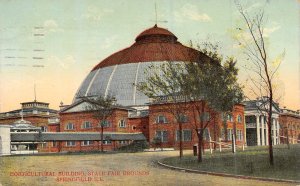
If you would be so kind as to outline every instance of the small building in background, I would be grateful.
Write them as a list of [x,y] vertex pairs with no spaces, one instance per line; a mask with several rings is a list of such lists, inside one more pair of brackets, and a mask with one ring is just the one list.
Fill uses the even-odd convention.
[[[34,101],[21,103],[21,107],[22,108],[6,112],[0,113],[0,125],[10,125],[13,132],[33,132],[32,130],[36,131],[45,132],[59,132],[59,115],[57,110],[51,109],[49,107],[49,103],[37,101],[35,99]],[[36,150],[43,149],[50,145],[48,141],[43,143],[34,143],[26,146],[22,151],[30,149],[31,152],[38,151]],[[17,148],[17,146],[12,146],[12,153],[16,149],[21,149],[21,145]],[[11,143],[14,145],[14,142]]]
[[10,155],[11,153],[11,139],[10,130],[11,126],[7,125],[0,125],[0,156],[6,155]]
[[49,120],[47,119],[53,119],[54,118],[57,120],[59,120],[58,110],[50,109],[49,107],[49,103],[41,102],[35,100],[35,101],[21,103],[21,108],[19,109],[14,110],[6,112],[0,113],[0,125],[3,124],[7,124],[12,125],[22,117],[25,119],[23,120],[29,121],[33,126],[40,127],[43,132],[45,132],[49,131]]
[[32,133],[39,134],[37,135],[37,139],[34,141],[26,141],[26,139],[25,139],[22,141],[16,142],[12,141],[11,144],[11,154],[34,154],[38,153],[38,144],[45,145],[38,140],[38,136],[38,135],[41,135],[41,128],[39,127],[33,126],[30,121],[24,120],[23,118],[15,122],[14,123],[14,124],[10,126],[10,132],[11,134],[18,133],[24,134],[25,133]]
[[282,111],[279,118],[280,126],[280,140],[282,144],[286,144],[289,143],[291,144],[300,143],[300,110],[295,111],[288,109],[285,108],[280,111]]

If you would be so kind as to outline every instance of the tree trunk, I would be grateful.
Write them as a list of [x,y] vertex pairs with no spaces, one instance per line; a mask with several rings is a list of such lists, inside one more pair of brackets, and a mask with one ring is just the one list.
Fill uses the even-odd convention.
[[197,137],[198,135],[198,163],[202,162],[202,148],[203,136],[203,132],[204,131],[200,130],[200,134],[198,133]]
[[183,123],[179,122],[179,142],[180,140],[179,145],[179,154],[180,160],[183,156],[183,151],[182,136],[182,124]]
[[227,142],[228,141],[228,137],[227,124],[227,119],[226,117],[223,121],[224,133],[225,141]]
[[104,128],[101,124],[101,152],[103,152],[104,151],[103,146],[103,128]]
[[268,133],[269,149],[269,162],[272,167],[274,164],[273,150],[272,137],[271,130],[272,132],[272,110],[273,98],[271,93],[269,100],[268,122]]
[[205,103],[202,99],[201,104],[201,108],[200,123],[200,130],[199,128],[197,131],[201,130],[200,131],[200,133],[198,132],[197,136],[198,134],[198,162],[202,162],[202,151],[203,141],[204,125],[204,118],[205,120],[204,115],[205,107]]
[[288,149],[290,149],[289,138],[289,131],[287,126],[286,132],[287,136],[286,134],[287,138],[287,143]]
[[237,138],[235,137],[237,136],[236,133],[236,124],[235,119],[233,123],[234,127],[233,128],[234,132],[233,132],[235,140],[235,144],[233,145],[236,145]]

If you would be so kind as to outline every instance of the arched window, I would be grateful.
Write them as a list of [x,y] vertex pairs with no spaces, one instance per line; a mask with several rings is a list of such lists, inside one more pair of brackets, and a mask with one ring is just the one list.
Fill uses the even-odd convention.
[[120,119],[122,120],[119,120],[119,127],[121,128],[125,128],[126,127],[126,123],[124,119]]
[[233,118],[231,114],[228,114],[227,116],[227,120],[231,122],[233,121]]
[[237,116],[237,121],[238,123],[242,123],[242,116],[240,115]]
[[167,120],[165,116],[161,115],[159,115],[156,119],[156,123],[167,123]]

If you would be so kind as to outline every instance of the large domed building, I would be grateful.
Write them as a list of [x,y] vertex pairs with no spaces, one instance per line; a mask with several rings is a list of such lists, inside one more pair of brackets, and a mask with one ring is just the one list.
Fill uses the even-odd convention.
[[176,36],[168,30],[155,25],[155,26],[144,31],[137,36],[133,45],[113,54],[105,59],[95,66],[85,79],[78,90],[73,100],[73,103],[78,101],[81,97],[90,96],[97,96],[101,95],[105,96],[109,94],[116,97],[118,104],[125,106],[132,106],[143,105],[149,101],[147,96],[146,96],[140,92],[138,92],[135,85],[144,80],[145,80],[145,69],[147,69],[150,64],[160,64],[168,61],[177,62],[196,61],[200,58],[206,58],[208,57],[194,49],[185,46],[178,42]]
[[[178,126],[173,115],[167,111],[166,105],[158,103],[145,104],[150,102],[149,98],[145,95],[138,91],[135,85],[146,80],[148,75],[145,71],[152,65],[159,65],[169,62],[179,63],[205,61],[210,61],[209,57],[199,51],[183,45],[177,41],[177,37],[172,33],[166,29],[155,26],[145,30],[136,37],[135,42],[131,46],[113,54],[102,61],[94,67],[84,80],[76,93],[72,104],[68,106],[62,106],[60,113],[60,131],[66,134],[87,135],[87,134],[99,136],[99,132],[103,131],[108,138],[100,140],[92,137],[83,139],[77,138],[72,138],[73,142],[61,142],[60,151],[79,151],[98,150],[101,145],[107,150],[112,150],[121,148],[125,145],[142,140],[146,140],[150,143],[157,138],[161,140],[161,147],[172,148],[179,148],[178,133]],[[84,97],[95,97],[100,96],[112,95],[116,97],[117,103],[111,115],[105,119],[95,117],[94,113],[87,110],[89,103]],[[191,149],[194,144],[197,143],[197,135],[195,131],[195,118],[193,108],[185,112],[186,123],[183,128],[184,148]],[[234,116],[243,118],[243,106],[239,105],[234,108]],[[214,140],[220,137],[220,132],[211,127],[206,134],[216,134]],[[242,134],[244,124],[241,122],[236,125],[238,134]],[[233,121],[228,122],[228,131],[233,131]],[[222,123],[220,119],[217,124],[221,129]],[[242,137],[237,140],[242,144]],[[151,74],[152,69],[147,73]],[[117,134],[118,138],[114,138]]]

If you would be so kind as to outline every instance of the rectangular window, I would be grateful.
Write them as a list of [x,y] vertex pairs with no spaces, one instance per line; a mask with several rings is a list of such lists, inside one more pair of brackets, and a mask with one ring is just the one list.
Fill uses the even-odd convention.
[[106,128],[111,126],[111,122],[106,120],[102,121],[101,121],[99,125],[101,127],[102,125],[105,129]]
[[74,124],[70,123],[69,122],[66,126],[66,130],[74,130],[75,128]]
[[103,143],[105,145],[106,145],[113,143],[109,140],[104,140]]
[[47,146],[47,142],[45,142],[41,144],[42,149],[43,148],[46,148]]
[[43,132],[47,132],[47,126],[41,126],[41,131]]
[[156,119],[156,123],[167,123],[167,120],[165,116],[161,115],[159,115]]
[[210,116],[209,112],[204,112],[200,114],[199,119],[201,121],[209,121],[210,120]]
[[52,147],[57,147],[58,145],[57,141],[53,141],[52,143]]
[[181,114],[179,117],[179,122],[184,123],[188,122],[188,117],[185,115]]
[[70,147],[71,146],[75,146],[76,142],[75,144],[75,141],[67,141],[66,144],[66,146]]
[[92,128],[92,126],[91,122],[87,121],[86,120],[83,124],[82,128],[87,129],[88,128]]
[[168,140],[168,132],[166,131],[156,131],[156,137],[160,139],[162,143],[163,142],[167,142]]
[[128,143],[126,142],[128,141],[122,140],[118,142],[120,143],[119,144],[123,145]]
[[243,135],[242,130],[237,130],[237,141],[242,141],[243,139]]
[[93,144],[93,141],[82,141],[81,144],[83,146],[89,146]]
[[[182,141],[191,141],[192,139],[192,131],[190,130],[182,130]],[[178,129],[176,132],[176,141],[180,141],[180,134]]]
[[251,116],[247,116],[245,117],[246,123],[256,123],[256,116],[252,115]]

